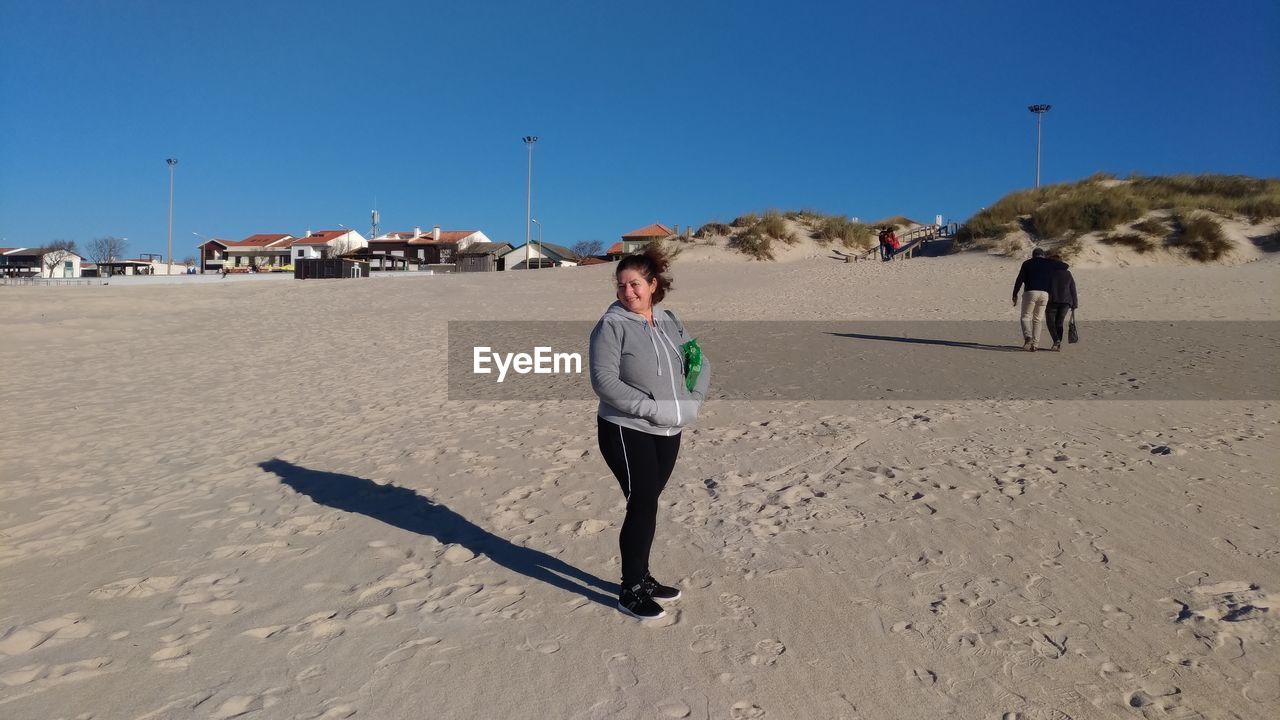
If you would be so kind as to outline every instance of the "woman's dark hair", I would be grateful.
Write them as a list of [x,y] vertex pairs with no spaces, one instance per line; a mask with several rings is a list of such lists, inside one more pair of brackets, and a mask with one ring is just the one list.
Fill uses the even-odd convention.
[[625,270],[636,270],[648,281],[657,280],[657,286],[652,297],[653,304],[660,303],[673,285],[671,278],[666,275],[671,260],[662,249],[654,244],[649,244],[642,253],[626,256],[619,263],[615,271],[615,279]]

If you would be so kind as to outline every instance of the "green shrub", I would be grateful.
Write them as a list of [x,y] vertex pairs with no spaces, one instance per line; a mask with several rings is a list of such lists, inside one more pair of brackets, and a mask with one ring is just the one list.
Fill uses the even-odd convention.
[[783,216],[777,210],[767,210],[756,227],[767,237],[789,244],[795,244],[798,240],[794,232],[789,229]]
[[771,239],[762,232],[757,224],[731,238],[728,242],[728,246],[758,260],[774,260]]
[[731,230],[730,226],[725,224],[714,221],[703,225],[695,232],[694,237],[700,239],[704,239],[714,236],[726,236],[730,234]]
[[1084,233],[1110,229],[1119,224],[1133,221],[1145,214],[1149,209],[1144,200],[1126,186],[1105,187],[1094,184],[1084,184],[1050,201],[1031,212],[1031,224],[1035,235],[1043,239],[1065,237],[1069,232]]
[[1003,221],[994,214],[987,210],[983,210],[971,218],[958,229],[956,239],[958,245],[971,245],[981,240],[1000,238],[1015,229],[1016,217]]
[[859,223],[855,223],[840,215],[830,215],[822,218],[813,231],[813,237],[820,242],[825,243],[839,241],[845,248],[870,248],[874,234],[869,226]]
[[876,234],[870,226],[863,224],[850,222],[846,231],[841,238],[842,243],[846,248],[853,249],[869,249],[877,244],[877,239]]
[[1207,175],[1178,175],[1141,178],[1135,182],[1141,192],[1153,197],[1158,197],[1183,194],[1195,196],[1242,199],[1267,193],[1269,180],[1243,176]]
[[1056,251],[1057,255],[1064,261],[1072,261],[1081,254],[1084,249],[1084,244],[1080,237],[1076,237],[1069,240],[1058,247]]
[[[974,214],[960,229],[957,238],[959,244],[972,247],[985,238],[998,238],[1011,231],[1022,218],[1031,217],[1025,229],[1042,240],[1062,238],[1069,234],[1111,230],[1118,225],[1128,223],[1154,209],[1169,209],[1188,217],[1200,209],[1226,216],[1246,216],[1255,222],[1280,216],[1280,179],[1221,175],[1184,175],[1147,177],[1132,173],[1126,181],[1110,182],[1116,178],[1108,173],[1097,173],[1077,183],[1053,185],[1010,193],[992,205]],[[1147,221],[1134,228],[1157,237],[1166,237],[1170,232],[1158,221]]]
[[1119,245],[1128,247],[1140,254],[1144,254],[1153,250],[1157,247],[1157,243],[1146,236],[1135,233],[1128,233],[1126,234],[1114,234],[1105,236],[1100,238],[1100,242],[1109,245]]
[[1272,195],[1262,197],[1245,199],[1238,204],[1236,209],[1238,213],[1247,217],[1256,222],[1275,217],[1280,217],[1280,197]]
[[1175,220],[1178,230],[1170,239],[1171,244],[1183,248],[1192,259],[1202,262],[1216,261],[1223,256],[1231,249],[1231,245],[1224,235],[1217,221],[1204,214],[1190,216],[1176,216]]
[[1170,229],[1166,222],[1155,218],[1149,218],[1131,226],[1135,230],[1162,239],[1168,237]]
[[904,216],[891,216],[872,223],[872,226],[892,226],[895,230],[908,227],[914,224],[917,225],[920,224]]

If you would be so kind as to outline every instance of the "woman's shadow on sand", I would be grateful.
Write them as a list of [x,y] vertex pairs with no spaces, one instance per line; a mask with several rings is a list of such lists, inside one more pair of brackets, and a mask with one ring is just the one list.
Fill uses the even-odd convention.
[[367,479],[344,474],[313,470],[278,459],[258,463],[263,470],[278,475],[282,483],[320,504],[348,512],[363,514],[392,526],[422,535],[434,537],[442,543],[460,545],[477,554],[483,554],[501,566],[612,608],[616,603],[616,598],[585,586],[590,585],[614,595],[620,590],[616,583],[610,583],[543,552],[516,545],[481,528],[450,509],[409,489],[391,484],[381,485]]

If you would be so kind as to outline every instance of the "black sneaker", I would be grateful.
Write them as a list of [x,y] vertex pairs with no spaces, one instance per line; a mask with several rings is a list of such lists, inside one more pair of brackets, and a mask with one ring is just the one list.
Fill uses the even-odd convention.
[[645,590],[644,582],[630,588],[626,588],[621,591],[617,606],[619,610],[626,614],[641,620],[650,620],[665,617],[666,613]]
[[651,575],[647,575],[641,583],[644,590],[655,600],[661,602],[667,602],[680,599],[682,595],[681,591],[677,588],[664,585],[655,580]]

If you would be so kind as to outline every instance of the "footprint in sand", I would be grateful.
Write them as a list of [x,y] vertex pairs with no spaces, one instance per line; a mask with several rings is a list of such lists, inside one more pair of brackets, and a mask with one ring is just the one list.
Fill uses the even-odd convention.
[[71,613],[37,622],[29,625],[12,627],[0,636],[0,658],[16,656],[45,645],[56,645],[66,641],[87,638],[93,631],[94,625],[86,620],[82,615]]
[[704,589],[708,587],[713,583],[712,578],[709,572],[702,569],[694,571],[688,578],[683,580],[681,584],[690,589]]
[[577,509],[586,509],[590,507],[589,499],[593,493],[588,490],[583,490],[568,493],[560,498],[560,503],[567,507]]
[[655,703],[655,707],[662,717],[671,718],[686,718],[690,716],[692,709],[688,704],[681,700],[675,699],[665,700]]
[[730,717],[734,720],[753,720],[765,717],[766,711],[757,705],[748,701],[740,701],[734,703],[730,708]]
[[129,578],[111,583],[96,589],[90,592],[90,597],[97,599],[132,598],[143,598],[170,591],[177,587],[181,579],[177,576],[166,576],[162,577],[147,577]]
[[422,649],[435,646],[442,641],[437,637],[426,637],[403,643],[394,650],[390,652],[377,662],[376,667],[380,668],[404,662],[412,658]]
[[280,689],[273,689],[262,694],[252,695],[239,695],[233,696],[222,702],[210,717],[216,720],[227,720],[271,707],[279,702],[279,698],[273,696],[279,693]]
[[1113,630],[1130,630],[1133,620],[1133,616],[1114,605],[1103,605],[1101,609],[1105,617],[1103,621],[1103,626]]
[[191,626],[183,632],[167,634],[161,637],[160,642],[165,646],[151,654],[150,658],[159,667],[169,669],[185,669],[191,662],[190,654],[192,646],[208,638],[212,633],[212,624],[204,623]]
[[317,715],[309,715],[297,716],[299,720],[344,720],[353,716],[357,713],[357,707],[346,704],[339,704],[329,708]]
[[694,633],[699,638],[690,644],[690,648],[694,653],[701,654],[705,654],[723,649],[725,646],[716,635],[715,627],[708,625],[699,625],[694,628]]
[[1271,703],[1280,698],[1280,674],[1270,671],[1255,671],[1250,681],[1243,690],[1244,696],[1249,700],[1256,703]]
[[619,716],[627,710],[627,705],[624,700],[617,698],[610,698],[596,702],[586,709],[570,716],[570,720],[604,720]]
[[783,643],[775,639],[765,639],[757,643],[756,647],[756,651],[750,658],[750,664],[757,666],[771,666],[775,665],[786,649]]
[[94,678],[111,671],[102,669],[112,664],[113,657],[96,657],[74,662],[54,665],[42,664],[29,666],[12,671],[0,674],[0,686],[13,687],[27,685],[35,685],[37,691],[45,687]]
[[608,671],[610,683],[614,688],[621,690],[635,686],[638,682],[635,670],[634,662],[631,657],[625,654],[619,653],[608,656],[606,660],[606,667]]
[[725,606],[728,611],[727,617],[734,620],[745,622],[752,626],[756,625],[752,618],[754,615],[754,609],[745,604],[745,599],[738,595],[729,593],[725,593],[720,596],[721,601]]
[[[1142,710],[1146,715],[1146,708],[1165,714],[1179,711],[1182,707],[1181,689],[1171,685],[1156,685],[1152,684],[1128,692],[1123,695],[1123,706]],[[1184,716],[1178,713],[1177,717]]]
[[597,519],[587,519],[587,520],[571,522],[562,525],[557,528],[558,533],[579,537],[597,534],[603,531],[609,527],[609,523],[605,521]]

